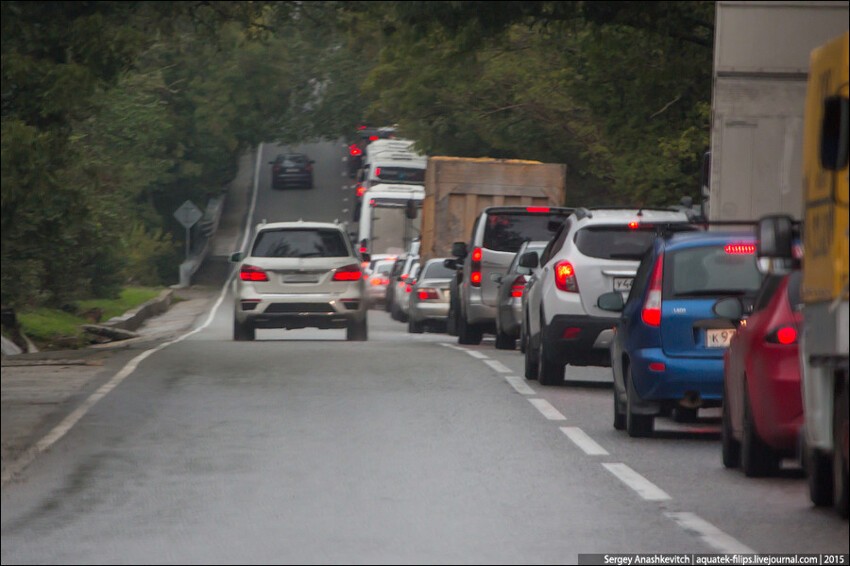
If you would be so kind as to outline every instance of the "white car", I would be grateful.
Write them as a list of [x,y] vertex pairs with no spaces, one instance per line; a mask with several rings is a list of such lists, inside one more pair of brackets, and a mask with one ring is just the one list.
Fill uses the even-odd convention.
[[445,258],[436,258],[427,261],[417,276],[417,280],[410,293],[408,315],[408,333],[420,333],[424,332],[426,324],[433,323],[444,324],[448,316],[449,304],[449,287],[451,280],[455,275],[454,270],[447,268],[444,264]]
[[355,254],[344,228],[338,224],[299,221],[262,224],[258,228],[248,252],[232,254],[231,261],[239,263],[238,275],[233,283],[234,305],[234,340],[254,340],[256,328],[275,328],[296,329],[310,327],[323,329],[346,328],[348,341],[367,341],[367,310],[360,258]]
[[[597,306],[598,296],[616,290],[627,296],[641,259],[654,241],[659,226],[670,224],[680,225],[689,223],[685,213],[663,209],[596,209],[578,208],[568,219],[540,255],[538,270],[527,284],[524,304],[525,376],[529,379],[538,379],[542,385],[557,385],[563,383],[565,366],[610,366],[609,348],[618,314],[603,310]],[[537,256],[531,253],[519,258],[519,265],[529,268],[538,268]]]

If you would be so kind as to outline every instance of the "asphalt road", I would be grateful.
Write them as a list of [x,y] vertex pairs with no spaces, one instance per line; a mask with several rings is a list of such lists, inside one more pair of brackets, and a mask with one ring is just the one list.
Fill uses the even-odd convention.
[[[690,426],[662,420],[655,438],[635,440],[613,430],[608,369],[568,367],[568,376],[581,382],[546,388],[523,379],[520,353],[494,350],[491,339],[479,346],[458,348],[454,339],[442,334],[411,335],[383,312],[370,311],[368,343],[346,342],[343,330],[258,331],[255,343],[232,342],[232,300],[226,297],[207,328],[146,358],[137,370],[98,403],[57,444],[27,468],[22,480],[4,486],[2,494],[2,563],[576,563],[578,553],[704,553],[721,552],[848,553],[848,524],[828,509],[811,508],[799,470],[789,467],[777,478],[755,480],[721,467],[717,412]],[[343,220],[350,195],[341,144],[317,144],[303,148],[318,162],[315,190],[270,191],[268,165],[275,151],[267,147],[261,161],[256,217],[271,220]]]

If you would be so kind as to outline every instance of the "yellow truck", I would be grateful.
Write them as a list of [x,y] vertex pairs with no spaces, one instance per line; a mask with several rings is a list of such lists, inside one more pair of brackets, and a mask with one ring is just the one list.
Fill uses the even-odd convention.
[[[850,105],[848,101],[848,41],[850,34],[845,34],[812,51],[804,117],[803,159],[802,290],[804,328],[799,347],[804,405],[803,458],[809,483],[810,498],[817,505],[834,504],[842,515],[848,515],[848,335],[848,253],[848,147],[850,143]],[[780,272],[794,267],[792,248],[796,236],[794,222],[788,216],[773,216],[762,219],[759,226],[760,258],[771,271]]]

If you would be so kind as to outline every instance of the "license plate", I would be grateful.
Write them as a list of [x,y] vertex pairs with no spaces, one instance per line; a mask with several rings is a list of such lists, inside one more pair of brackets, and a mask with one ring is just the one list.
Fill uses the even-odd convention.
[[300,169],[296,168],[288,168],[287,167],[286,172],[291,173],[296,173],[300,171]]
[[318,277],[314,275],[304,274],[296,274],[294,275],[288,275],[283,277],[282,282],[288,284],[318,283]]
[[736,329],[708,329],[706,335],[706,347],[711,348],[723,348],[728,347],[732,338],[736,334]]
[[613,281],[614,285],[614,291],[629,292],[632,286],[633,278],[625,278],[615,277]]

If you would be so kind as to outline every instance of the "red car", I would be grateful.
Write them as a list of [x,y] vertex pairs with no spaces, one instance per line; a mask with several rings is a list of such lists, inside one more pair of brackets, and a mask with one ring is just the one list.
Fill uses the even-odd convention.
[[798,443],[798,436],[803,419],[800,366],[798,356],[798,335],[801,329],[802,316],[799,310],[801,273],[796,271],[784,276],[767,276],[754,305],[752,314],[740,323],[737,332],[724,356],[724,397],[722,409],[722,448],[723,464],[728,468],[741,466],[748,477],[771,475],[777,471],[781,457],[795,455]]

